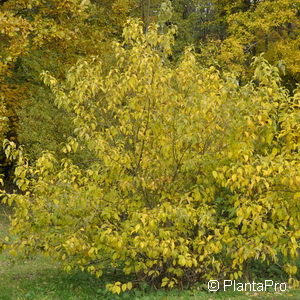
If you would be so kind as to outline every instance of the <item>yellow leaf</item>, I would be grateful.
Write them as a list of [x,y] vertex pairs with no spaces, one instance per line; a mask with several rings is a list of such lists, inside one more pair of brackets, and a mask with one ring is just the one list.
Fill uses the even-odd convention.
[[300,192],[296,192],[293,197],[295,200],[300,199]]

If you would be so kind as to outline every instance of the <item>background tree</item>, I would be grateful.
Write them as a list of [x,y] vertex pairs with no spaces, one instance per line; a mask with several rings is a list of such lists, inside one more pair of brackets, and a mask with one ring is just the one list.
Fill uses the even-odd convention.
[[[4,4],[1,9],[4,15],[9,15],[21,24],[26,24],[30,30],[30,36],[27,31],[23,42],[17,39],[21,34],[20,25],[11,22],[16,29],[14,46],[25,50],[21,53],[18,48],[14,51],[13,46],[9,46],[9,41],[1,44],[4,53],[9,53],[10,64],[5,63],[4,67],[10,70],[10,76],[5,72],[5,80],[10,82],[14,88],[12,92],[6,91],[6,103],[2,110],[6,109],[6,114],[9,114],[9,121],[13,120],[15,124],[6,126],[7,130],[11,132],[10,136],[18,137],[18,141],[23,144],[33,160],[44,150],[59,151],[61,143],[66,135],[70,135],[73,129],[69,114],[59,109],[53,105],[52,96],[48,88],[41,83],[40,76],[42,70],[48,69],[59,78],[64,78],[66,70],[81,57],[92,54],[101,56],[108,66],[112,65],[111,56],[111,39],[121,34],[121,26],[133,4],[128,1],[106,1],[96,2],[71,0],[65,1],[31,1],[11,0]],[[5,30],[7,21],[2,17],[2,29]],[[3,85],[2,90],[7,89],[7,85]],[[16,87],[20,90],[18,94]]]
[[285,64],[284,72],[286,75],[285,79],[291,90],[295,87],[295,83],[299,82],[299,68],[300,64],[299,57],[299,41],[299,21],[300,1],[286,0],[281,1],[248,1],[247,6],[242,11],[228,16],[229,32],[230,36],[237,40],[243,47],[248,62],[253,55],[258,55],[264,51],[267,60],[274,64]]
[[[13,77],[12,69],[17,59],[28,51],[28,36],[32,29],[30,23],[20,17],[14,16],[11,12],[1,11],[0,12],[0,90],[0,143],[2,144],[5,137],[16,141],[17,133],[17,125],[18,119],[16,113],[17,109],[22,105],[22,98],[26,95],[27,89],[26,85],[20,86],[15,83]],[[1,164],[0,173],[4,172],[7,168],[3,151],[0,149],[0,156]]]

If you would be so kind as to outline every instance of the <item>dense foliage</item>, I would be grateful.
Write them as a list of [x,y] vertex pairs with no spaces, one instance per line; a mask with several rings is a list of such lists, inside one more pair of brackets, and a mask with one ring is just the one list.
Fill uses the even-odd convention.
[[[15,205],[15,213],[12,219],[12,231],[19,239],[3,243],[12,251],[41,252],[64,261],[67,270],[78,267],[100,276],[108,268],[116,268],[134,277],[133,283],[146,280],[157,286],[176,286],[212,278],[239,278],[245,275],[246,267],[253,259],[267,263],[281,261],[283,270],[290,276],[290,283],[296,283],[299,229],[299,170],[299,91],[291,97],[281,83],[277,68],[269,65],[262,56],[252,62],[255,69],[253,81],[241,87],[233,74],[219,72],[214,68],[205,68],[198,64],[192,50],[188,48],[175,68],[167,60],[173,41],[174,27],[165,34],[159,34],[157,26],[149,27],[147,34],[143,34],[142,24],[130,20],[123,31],[124,43],[113,43],[116,65],[109,71],[103,69],[103,61],[94,55],[80,60],[69,70],[65,81],[58,80],[45,71],[42,78],[54,93],[56,105],[71,114],[75,129],[61,150],[66,154],[60,160],[54,153],[46,152],[31,165],[11,141],[5,144],[6,155],[17,160],[16,181],[22,193],[9,195],[5,201]],[[85,151],[92,153],[93,160],[73,161],[72,152]],[[115,292],[132,288],[133,282],[122,283],[118,282],[107,287]]]
[[42,84],[39,75],[44,70],[48,70],[58,78],[64,79],[67,71],[78,59],[90,55],[96,55],[103,58],[104,68],[108,69],[113,66],[111,51],[112,40],[120,38],[123,25],[129,15],[142,19],[144,33],[152,22],[157,22],[160,26],[160,32],[164,32],[171,23],[177,26],[177,31],[173,54],[168,58],[174,63],[184,51],[184,47],[194,44],[197,55],[196,59],[206,66],[213,66],[221,70],[234,71],[240,81],[245,82],[250,79],[253,71],[250,65],[252,56],[265,52],[265,58],[274,65],[278,65],[286,87],[291,91],[295,88],[299,78],[299,0],[264,1],[244,0],[235,1],[177,0],[170,1],[154,0],[112,0],[98,1],[66,0],[62,1],[52,0],[48,1],[38,0],[9,0],[0,5],[0,37],[1,41],[0,52],[0,89],[1,103],[0,140],[4,137],[17,141],[24,145],[28,154],[34,160],[46,149],[59,153],[61,141],[73,131],[69,116],[53,106],[52,96],[48,89]]
[[214,278],[221,279],[254,277],[251,268],[255,263],[274,264],[288,277],[291,284],[298,284],[300,221],[299,205],[300,191],[300,91],[297,85],[299,78],[299,0],[264,1],[248,0],[231,1],[177,0],[171,1],[101,0],[9,0],[0,3],[0,140],[5,145],[0,155],[2,169],[7,169],[7,163],[13,164],[17,190],[10,194],[3,191],[3,203],[13,206],[14,212],[11,218],[11,232],[15,238],[0,241],[1,248],[10,250],[12,254],[41,252],[64,262],[66,270],[78,268],[99,276],[112,268],[128,275],[128,282],[112,282],[107,288],[118,293],[145,281],[157,287],[180,287]]

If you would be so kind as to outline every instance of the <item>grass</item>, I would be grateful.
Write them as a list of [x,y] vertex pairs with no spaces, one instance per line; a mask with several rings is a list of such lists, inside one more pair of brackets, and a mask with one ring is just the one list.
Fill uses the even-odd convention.
[[[10,257],[7,252],[0,255],[0,300],[23,300],[27,299],[34,300],[87,300],[91,299],[112,300],[187,300],[207,300],[224,299],[243,300],[258,299],[267,300],[300,299],[300,290],[294,290],[281,294],[270,293],[244,294],[238,292],[208,293],[204,291],[193,290],[181,291],[155,291],[146,287],[119,295],[114,295],[104,289],[107,279],[97,279],[90,275],[82,272],[67,273],[61,270],[58,263],[53,262],[50,258],[36,257],[32,259],[27,259],[20,257]],[[4,237],[8,232],[8,224],[7,211],[0,206],[0,238]]]

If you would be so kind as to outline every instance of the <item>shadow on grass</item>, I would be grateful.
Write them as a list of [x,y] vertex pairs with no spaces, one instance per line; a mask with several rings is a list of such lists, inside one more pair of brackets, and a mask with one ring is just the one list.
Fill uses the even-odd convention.
[[25,299],[40,300],[87,300],[91,299],[112,300],[139,300],[137,299],[146,300],[198,300],[228,299],[241,300],[258,299],[267,300],[300,299],[300,291],[292,291],[281,295],[271,294],[258,294],[247,295],[236,292],[230,292],[214,294],[196,290],[184,291],[156,291],[152,290],[146,286],[120,295],[114,295],[105,290],[105,284],[112,278],[106,277],[98,279],[84,272],[79,272],[67,273],[60,269],[59,265],[48,259],[43,257],[39,257],[29,260],[18,258],[13,259],[6,254],[0,255],[0,300],[21,300]]

